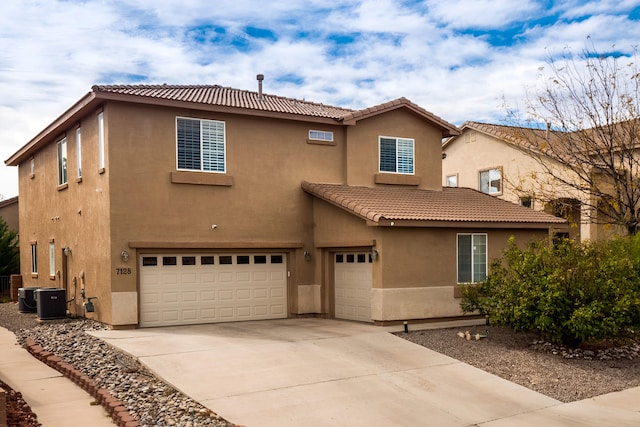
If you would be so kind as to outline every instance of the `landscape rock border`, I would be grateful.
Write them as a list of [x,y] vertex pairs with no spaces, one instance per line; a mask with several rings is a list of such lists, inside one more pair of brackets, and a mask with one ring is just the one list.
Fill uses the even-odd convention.
[[95,398],[97,403],[103,407],[111,417],[118,427],[141,427],[140,423],[129,412],[121,401],[111,395],[107,389],[99,388],[95,381],[70,364],[63,361],[61,357],[55,355],[48,351],[45,351],[41,345],[31,338],[26,338],[24,344],[28,352],[36,358],[59,372],[84,390],[91,396]]

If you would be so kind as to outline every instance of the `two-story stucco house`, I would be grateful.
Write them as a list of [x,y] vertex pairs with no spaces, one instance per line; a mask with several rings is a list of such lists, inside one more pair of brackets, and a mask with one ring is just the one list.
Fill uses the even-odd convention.
[[[66,288],[69,313],[88,316],[116,327],[140,327],[292,317],[306,315],[380,322],[460,316],[457,284],[483,280],[490,258],[497,257],[511,234],[521,241],[548,236],[549,228],[564,221],[469,189],[442,188],[442,138],[459,134],[456,127],[404,98],[362,110],[353,110],[261,93],[216,86],[137,85],[133,86],[96,86],[5,162],[19,167],[22,285]],[[89,297],[95,311],[85,312]]]
[[[588,212],[590,203],[584,203],[584,195],[577,192],[575,188],[564,186],[550,176],[537,160],[541,152],[529,153],[531,145],[525,137],[530,136],[530,141],[553,137],[554,131],[520,128],[508,126],[475,122],[470,121],[462,124],[460,134],[446,139],[443,144],[443,185],[451,187],[464,187],[473,188],[490,195],[537,210],[545,211],[568,219],[568,227],[556,227],[556,231],[579,240],[595,240],[598,235],[603,235],[602,227],[589,220],[592,215]],[[557,170],[563,170],[563,165],[556,164]],[[567,177],[572,172],[566,170]]]

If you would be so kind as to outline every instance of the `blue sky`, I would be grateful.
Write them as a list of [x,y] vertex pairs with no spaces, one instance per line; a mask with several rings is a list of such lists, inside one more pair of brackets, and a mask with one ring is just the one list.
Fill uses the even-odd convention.
[[[527,90],[540,85],[540,70],[548,56],[567,48],[579,53],[590,39],[600,52],[631,55],[640,41],[640,0],[561,1],[541,0],[329,0],[256,1],[252,0],[82,0],[5,0],[0,18],[0,159],[4,161],[96,84],[215,84],[256,91],[256,73],[265,74],[264,92],[352,108],[364,108],[403,96],[456,125],[468,120],[500,123],[505,116],[504,100],[516,106]],[[0,169],[0,199],[18,195],[17,169],[2,165]]]

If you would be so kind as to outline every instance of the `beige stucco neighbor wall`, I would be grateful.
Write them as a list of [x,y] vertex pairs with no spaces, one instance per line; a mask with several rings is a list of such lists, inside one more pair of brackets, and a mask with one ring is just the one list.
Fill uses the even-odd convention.
[[13,198],[9,199],[0,201],[0,216],[5,222],[7,226],[10,231],[19,232],[19,203],[17,198]]
[[[442,161],[442,181],[444,186],[449,175],[457,176],[458,186],[480,190],[479,175],[481,171],[497,168],[502,169],[502,192],[494,194],[497,197],[519,205],[521,196],[542,196],[546,199],[551,195],[555,198],[579,199],[583,196],[567,186],[562,186],[545,172],[536,160],[522,151],[507,143],[494,137],[472,129],[465,129],[462,134],[444,148],[445,157]],[[580,213],[576,212],[578,220],[571,223],[569,231],[575,236],[580,235],[583,240],[588,239],[591,234],[588,227],[581,226],[579,219]],[[537,210],[545,210],[545,202],[533,200],[533,208]],[[557,174],[565,173],[559,165]],[[567,173],[566,180],[572,180]]]

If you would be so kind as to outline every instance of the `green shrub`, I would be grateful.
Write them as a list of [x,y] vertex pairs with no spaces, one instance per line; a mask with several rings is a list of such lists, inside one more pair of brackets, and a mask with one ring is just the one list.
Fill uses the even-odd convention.
[[466,286],[463,291],[462,308],[465,312],[478,312],[490,316],[492,323],[508,325],[519,331],[531,331],[540,333],[549,340],[575,346],[582,342],[607,339],[623,336],[629,329],[640,325],[640,235],[594,244],[580,244],[566,239],[554,245],[546,242],[533,242],[523,249],[517,246],[514,239],[510,239],[501,259],[492,262],[487,279],[482,283]]

